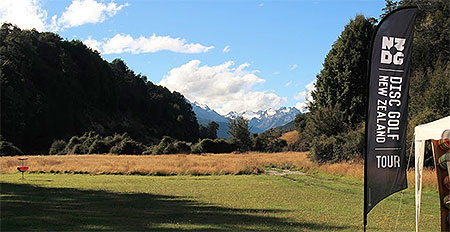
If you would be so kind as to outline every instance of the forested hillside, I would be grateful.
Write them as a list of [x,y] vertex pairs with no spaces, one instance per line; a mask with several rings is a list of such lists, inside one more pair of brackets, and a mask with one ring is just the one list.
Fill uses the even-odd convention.
[[75,135],[80,135],[87,131],[95,131],[103,135],[127,132],[134,139],[146,144],[151,144],[165,135],[184,141],[197,141],[199,136],[199,127],[191,106],[182,95],[147,81],[146,77],[135,73],[121,60],[117,59],[110,63],[102,59],[98,53],[91,50],[79,41],[66,41],[56,34],[48,32],[40,33],[34,30],[22,30],[10,24],[3,24],[0,31],[1,122],[1,135],[4,140],[11,142],[27,154],[46,153],[54,140],[61,139],[66,140]]

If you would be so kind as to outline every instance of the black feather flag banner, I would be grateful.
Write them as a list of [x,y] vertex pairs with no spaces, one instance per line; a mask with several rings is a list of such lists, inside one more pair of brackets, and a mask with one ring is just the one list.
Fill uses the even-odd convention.
[[409,85],[409,76],[411,61],[414,24],[417,11],[417,7],[408,7],[395,10],[387,15],[378,25],[372,40],[369,68],[368,101],[366,124],[366,143],[364,189],[364,225],[367,225],[367,215],[373,207],[383,199],[396,192],[407,188],[405,145],[407,121],[407,109]]

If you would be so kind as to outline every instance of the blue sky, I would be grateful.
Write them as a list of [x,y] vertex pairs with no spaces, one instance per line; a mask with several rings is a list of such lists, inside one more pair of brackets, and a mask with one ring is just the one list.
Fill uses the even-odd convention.
[[78,0],[68,1],[44,0],[3,0],[0,4],[0,20],[14,23],[23,28],[35,28],[41,31],[54,31],[66,39],[78,39],[101,52],[103,58],[110,61],[116,58],[122,58],[133,71],[147,76],[150,81],[181,92],[190,100],[206,104],[224,114],[230,111],[261,110],[283,106],[303,106],[308,92],[312,89],[316,74],[320,72],[324,58],[347,23],[358,14],[379,18],[385,1],[366,1],[362,0],[344,1],[323,0],[289,1],[123,1]]

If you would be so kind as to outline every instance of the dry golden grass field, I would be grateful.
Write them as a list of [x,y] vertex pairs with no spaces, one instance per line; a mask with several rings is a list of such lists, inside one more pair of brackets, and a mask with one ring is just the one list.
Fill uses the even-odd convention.
[[287,132],[283,134],[280,138],[284,140],[286,140],[287,144],[290,145],[294,143],[294,142],[298,140],[299,135],[298,131],[294,130],[293,131]]
[[[216,154],[194,155],[179,154],[173,155],[71,155],[39,156],[28,156],[27,164],[32,172],[73,173],[106,174],[132,174],[155,175],[210,175],[233,174],[257,174],[263,172],[265,167],[272,166],[272,167],[287,168],[304,167],[309,169],[312,165],[305,153],[287,152],[289,153],[256,153],[234,154]],[[19,163],[16,157],[2,157],[0,160],[1,165],[0,172],[6,173],[17,172],[16,168]]]
[[[213,175],[236,174],[258,174],[262,173],[269,168],[275,168],[297,170],[307,173],[314,173],[318,172],[334,175],[350,177],[363,180],[363,162],[347,162],[332,164],[319,165],[312,163],[307,156],[307,152],[256,153],[252,152],[242,154],[216,154],[194,155],[176,154],[178,155],[66,155],[26,156],[28,159],[26,164],[30,167],[30,172],[57,173],[113,174],[164,175]],[[0,173],[10,173],[17,172],[16,167],[20,164],[16,157],[0,157]],[[425,169],[423,174],[424,186],[428,187],[437,188],[436,177],[433,170]],[[414,170],[408,171],[408,183],[414,184]]]

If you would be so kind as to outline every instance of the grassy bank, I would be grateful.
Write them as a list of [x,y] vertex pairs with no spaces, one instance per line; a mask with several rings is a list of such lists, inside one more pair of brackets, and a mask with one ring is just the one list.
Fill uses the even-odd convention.
[[[27,174],[25,180],[20,180],[20,174],[1,174],[1,211],[2,231],[13,230],[73,230],[77,231],[93,230],[97,231],[106,230],[195,231],[361,231],[363,191],[362,182],[354,179],[325,175],[290,175],[290,179],[279,176],[255,175],[183,176],[92,175],[46,174]],[[369,231],[412,231],[414,227],[414,193],[410,188],[404,194],[400,205],[401,193],[388,198],[375,208],[369,215]],[[438,231],[439,202],[437,191],[426,190],[423,195],[422,226],[423,231]]]

